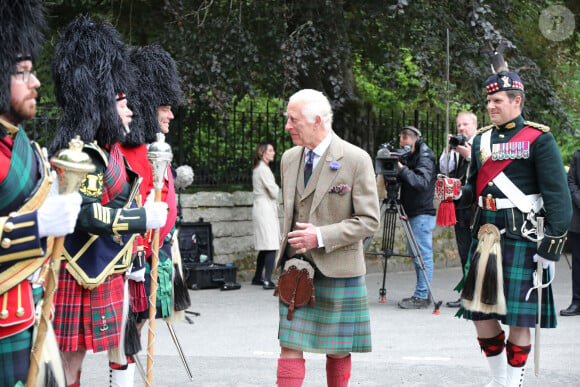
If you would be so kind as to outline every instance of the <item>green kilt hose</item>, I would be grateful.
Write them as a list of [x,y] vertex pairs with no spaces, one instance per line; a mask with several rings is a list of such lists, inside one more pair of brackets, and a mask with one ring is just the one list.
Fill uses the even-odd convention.
[[[508,237],[503,233],[501,239],[503,282],[507,308],[507,315],[487,314],[464,311],[464,318],[476,321],[481,320],[496,319],[509,326],[528,327],[534,327],[536,323],[537,309],[537,298],[538,294],[536,290],[532,291],[527,301],[525,299],[529,289],[533,287],[533,274],[536,270],[537,265],[532,259],[537,250],[537,243],[522,238],[514,239]],[[555,328],[557,323],[552,287],[550,285],[543,289],[542,298],[542,319],[541,328]],[[511,211],[505,210],[493,211],[481,210],[479,226],[488,223],[496,225],[502,231],[506,226],[505,218]],[[478,240],[473,238],[470,249],[468,265],[465,270],[467,274],[473,256],[477,248]],[[554,274],[544,269],[542,283],[548,284],[550,277]]]
[[314,309],[308,305],[298,308],[294,311],[292,320],[287,320],[288,307],[280,301],[279,305],[280,321],[278,335],[281,347],[307,352],[335,354],[354,352],[371,352],[371,342],[370,319],[366,284],[364,276],[349,278],[329,278],[316,271],[314,282],[315,288],[315,304]]
[[83,289],[65,268],[66,262],[62,262],[59,274],[58,288],[55,295],[56,310],[53,324],[56,337],[60,350],[64,352],[82,349],[98,352],[115,348],[119,345],[123,311],[124,289],[124,282],[121,274],[112,274],[99,286],[92,290]]

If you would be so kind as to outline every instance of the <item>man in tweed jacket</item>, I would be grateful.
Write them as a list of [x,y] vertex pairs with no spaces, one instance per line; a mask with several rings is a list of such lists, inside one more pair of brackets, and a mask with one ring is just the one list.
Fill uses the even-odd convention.
[[371,158],[366,152],[339,138],[331,129],[332,113],[329,101],[321,92],[306,89],[298,92],[290,98],[286,112],[287,120],[286,128],[296,146],[285,152],[281,162],[281,169],[284,210],[283,238],[277,263],[281,268],[287,259],[298,255],[311,262],[316,269],[314,281],[316,302],[314,308],[308,305],[295,310],[292,320],[287,319],[288,307],[280,302],[280,317],[279,336],[281,351],[277,373],[278,386],[301,386],[305,373],[304,352],[326,353],[327,357],[327,378],[329,386],[347,386],[351,367],[350,352],[369,352],[371,348],[368,302],[364,275],[366,271],[362,243],[363,238],[374,233],[379,225],[379,210],[375,179]]

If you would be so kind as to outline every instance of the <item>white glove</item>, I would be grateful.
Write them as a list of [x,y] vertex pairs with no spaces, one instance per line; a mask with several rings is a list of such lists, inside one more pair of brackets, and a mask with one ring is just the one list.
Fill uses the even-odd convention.
[[161,202],[147,201],[144,206],[146,213],[146,229],[158,229],[164,226],[167,218],[168,210],[168,206],[166,202]]
[[156,192],[153,188],[143,204],[144,207],[147,203],[153,203],[155,200],[155,192]]
[[38,209],[37,214],[38,228],[40,237],[45,237],[50,235],[55,237],[67,235],[73,232],[75,226],[82,202],[82,196],[77,192],[71,194],[48,196],[42,206]]
[[126,273],[125,277],[136,282],[145,282],[146,267],[144,264],[140,269],[134,270],[132,266]]
[[550,272],[553,273],[555,272],[555,262],[544,258],[537,254],[534,254],[533,258],[533,262],[537,263],[539,259],[540,263],[541,262],[543,269],[547,269],[548,267],[550,268]]

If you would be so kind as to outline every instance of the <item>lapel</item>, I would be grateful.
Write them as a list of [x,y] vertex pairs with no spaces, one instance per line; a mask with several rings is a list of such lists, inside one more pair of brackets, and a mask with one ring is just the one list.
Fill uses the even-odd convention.
[[333,132],[331,142],[326,152],[320,159],[316,169],[316,177],[313,172],[313,175],[310,180],[315,179],[307,188],[304,193],[303,197],[307,196],[310,192],[310,191],[315,189],[314,196],[311,208],[311,213],[315,210],[320,203],[323,197],[328,194],[329,189],[339,173],[339,170],[332,170],[329,164],[333,161],[340,161],[343,157],[343,151],[342,140]]
[[[294,147],[294,152],[289,154],[288,157],[287,163],[285,163],[284,178],[284,186],[283,195],[285,214],[285,219],[289,219],[291,222],[297,185],[302,184],[302,190],[303,188],[303,170],[301,173],[300,169],[303,164],[303,147]],[[299,182],[301,178],[302,183]]]

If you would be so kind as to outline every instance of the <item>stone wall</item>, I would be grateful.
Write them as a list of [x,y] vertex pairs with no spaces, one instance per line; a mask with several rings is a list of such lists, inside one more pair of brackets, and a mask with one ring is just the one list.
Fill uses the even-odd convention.
[[[238,268],[238,277],[246,281],[253,273],[255,266],[256,252],[253,247],[252,206],[252,191],[237,191],[233,193],[219,192],[202,192],[194,194],[181,194],[182,213],[184,222],[195,222],[201,219],[212,224],[214,253],[213,261],[217,263],[231,263]],[[452,227],[443,228],[438,226],[434,230],[433,239],[434,259],[436,268],[460,265]],[[408,258],[391,256],[388,260],[388,272],[394,271],[413,270],[412,262]],[[399,222],[397,221],[394,251],[406,254],[406,236]],[[383,256],[367,254],[367,267],[369,272],[382,271]],[[369,248],[368,252],[380,252],[383,230],[383,225],[376,234]],[[282,220],[282,207],[280,206],[280,220]]]

